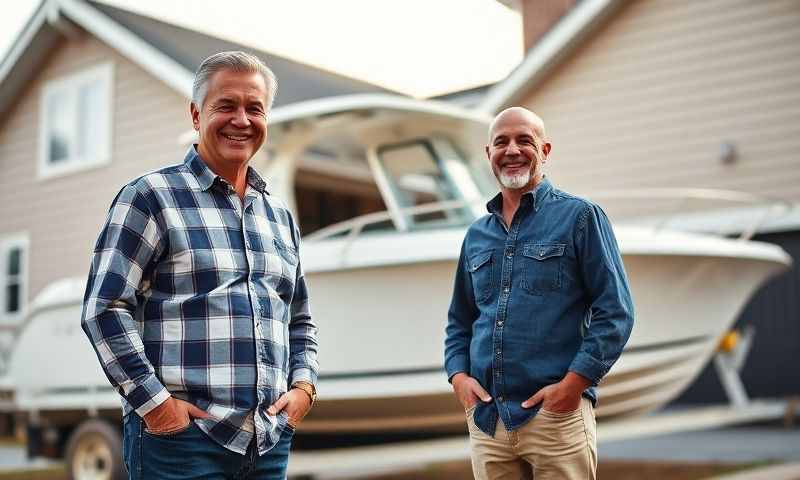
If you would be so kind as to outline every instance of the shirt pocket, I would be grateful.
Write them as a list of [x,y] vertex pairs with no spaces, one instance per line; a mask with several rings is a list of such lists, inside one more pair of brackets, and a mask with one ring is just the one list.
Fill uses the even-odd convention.
[[[266,255],[267,261],[266,260],[265,282],[278,296],[287,306],[291,302],[297,278],[297,268],[299,261],[299,257],[297,251],[291,246],[287,245],[278,238],[272,238],[273,249]],[[274,306],[266,310],[274,313]],[[279,318],[280,314],[275,316]]]
[[560,290],[562,281],[561,277],[562,263],[566,247],[565,243],[527,243],[523,245],[524,273],[521,287],[533,295],[542,295]]
[[296,250],[291,246],[285,244],[284,242],[277,238],[273,238],[273,243],[276,249],[283,259],[285,261],[294,267],[298,262],[298,255]]
[[294,248],[286,244],[278,238],[273,238],[273,244],[280,262],[271,268],[271,273],[279,274],[284,278],[291,281],[292,284],[294,284],[296,274],[296,270],[299,259],[297,252]]
[[486,301],[491,295],[493,272],[492,251],[490,250],[473,255],[470,259],[468,267],[472,281],[474,296],[478,303]]

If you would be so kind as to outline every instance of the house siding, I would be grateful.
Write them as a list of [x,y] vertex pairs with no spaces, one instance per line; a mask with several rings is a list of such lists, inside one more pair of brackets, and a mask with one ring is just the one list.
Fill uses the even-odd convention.
[[[35,297],[47,284],[64,277],[87,275],[91,250],[111,202],[123,184],[148,171],[182,160],[186,148],[178,144],[178,136],[191,128],[187,100],[94,37],[87,34],[78,39],[65,40],[50,55],[37,76],[33,78],[0,125],[0,210],[0,236],[27,231],[30,241],[28,300]],[[113,63],[112,159],[109,164],[93,169],[43,180],[38,179],[38,171],[41,91],[46,82],[104,62]]]
[[[553,148],[547,171],[557,184],[568,190],[591,195],[591,191],[647,187],[700,187],[734,189],[800,201],[800,76],[800,2],[789,0],[711,0],[700,2],[685,0],[640,0],[626,5],[544,80],[528,89],[521,103],[543,116]],[[719,159],[722,142],[733,142],[737,152],[736,162],[726,166]]]

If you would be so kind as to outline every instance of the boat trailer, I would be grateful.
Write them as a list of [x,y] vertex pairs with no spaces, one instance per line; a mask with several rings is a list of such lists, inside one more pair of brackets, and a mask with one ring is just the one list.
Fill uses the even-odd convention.
[[[748,396],[740,375],[754,338],[755,329],[748,325],[741,332],[733,330],[724,336],[713,358],[714,367],[728,399],[728,403],[700,407],[672,408],[639,417],[605,421],[598,424],[598,441],[602,443],[683,432],[711,429],[781,419],[787,427],[792,427],[800,408],[800,398],[776,399],[752,399]],[[288,472],[289,478],[304,480],[365,477],[376,474],[416,470],[435,464],[469,459],[469,440],[467,436],[460,435],[448,438],[331,449],[294,451],[290,457]]]

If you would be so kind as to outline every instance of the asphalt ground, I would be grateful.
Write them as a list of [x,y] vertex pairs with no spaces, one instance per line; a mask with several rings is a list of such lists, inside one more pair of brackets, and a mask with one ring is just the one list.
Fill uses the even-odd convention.
[[599,444],[599,457],[608,460],[638,460],[684,462],[754,463],[759,462],[800,462],[800,425],[788,428],[777,423],[769,424],[733,427],[720,429],[662,435],[654,437],[604,443]]
[[[600,464],[598,470],[598,478],[605,480],[651,479],[692,480],[767,470],[783,463],[800,463],[800,426],[786,428],[778,424],[764,424],[671,434],[639,439],[601,443],[599,449]],[[59,464],[39,460],[32,462],[26,459],[23,446],[9,442],[0,442],[0,480],[62,480],[66,478],[63,469]],[[412,471],[392,472],[373,472],[367,477],[355,475],[355,471],[345,477],[333,475],[322,478],[361,478],[373,480],[432,480],[436,479],[459,480],[472,478],[468,460],[433,465]],[[791,475],[780,478],[800,478],[800,474],[796,477]]]

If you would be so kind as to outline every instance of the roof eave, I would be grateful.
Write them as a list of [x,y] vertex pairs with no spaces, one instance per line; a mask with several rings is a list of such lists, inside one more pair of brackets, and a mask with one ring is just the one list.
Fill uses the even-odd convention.
[[49,26],[54,27],[53,32],[59,32],[58,23],[63,16],[104,42],[187,99],[190,99],[194,74],[178,63],[125,28],[81,0],[43,0],[13,44],[0,64],[0,87],[0,115],[18,98],[19,90],[28,84],[28,76],[33,73],[53,42],[52,35],[47,35],[46,30]]
[[80,0],[56,0],[60,5],[64,13],[96,37],[108,44],[149,73],[159,79],[186,98],[191,100],[191,95],[194,72],[189,71],[177,62],[139,37],[90,6]]
[[7,54],[0,64],[0,85],[6,88],[0,88],[0,114],[4,113],[8,106],[16,100],[18,90],[27,83],[20,78],[16,79],[10,76],[16,67],[21,67],[23,71],[31,71],[35,68],[34,61],[26,65],[22,60],[24,55],[29,49],[37,35],[46,24],[49,14],[48,10],[51,8],[52,0],[43,0],[9,49]]
[[624,0],[584,0],[577,5],[563,18],[528,52],[520,65],[504,80],[491,87],[477,109],[487,112],[496,112],[518,100],[522,95],[578,46],[582,40],[623,4]]

